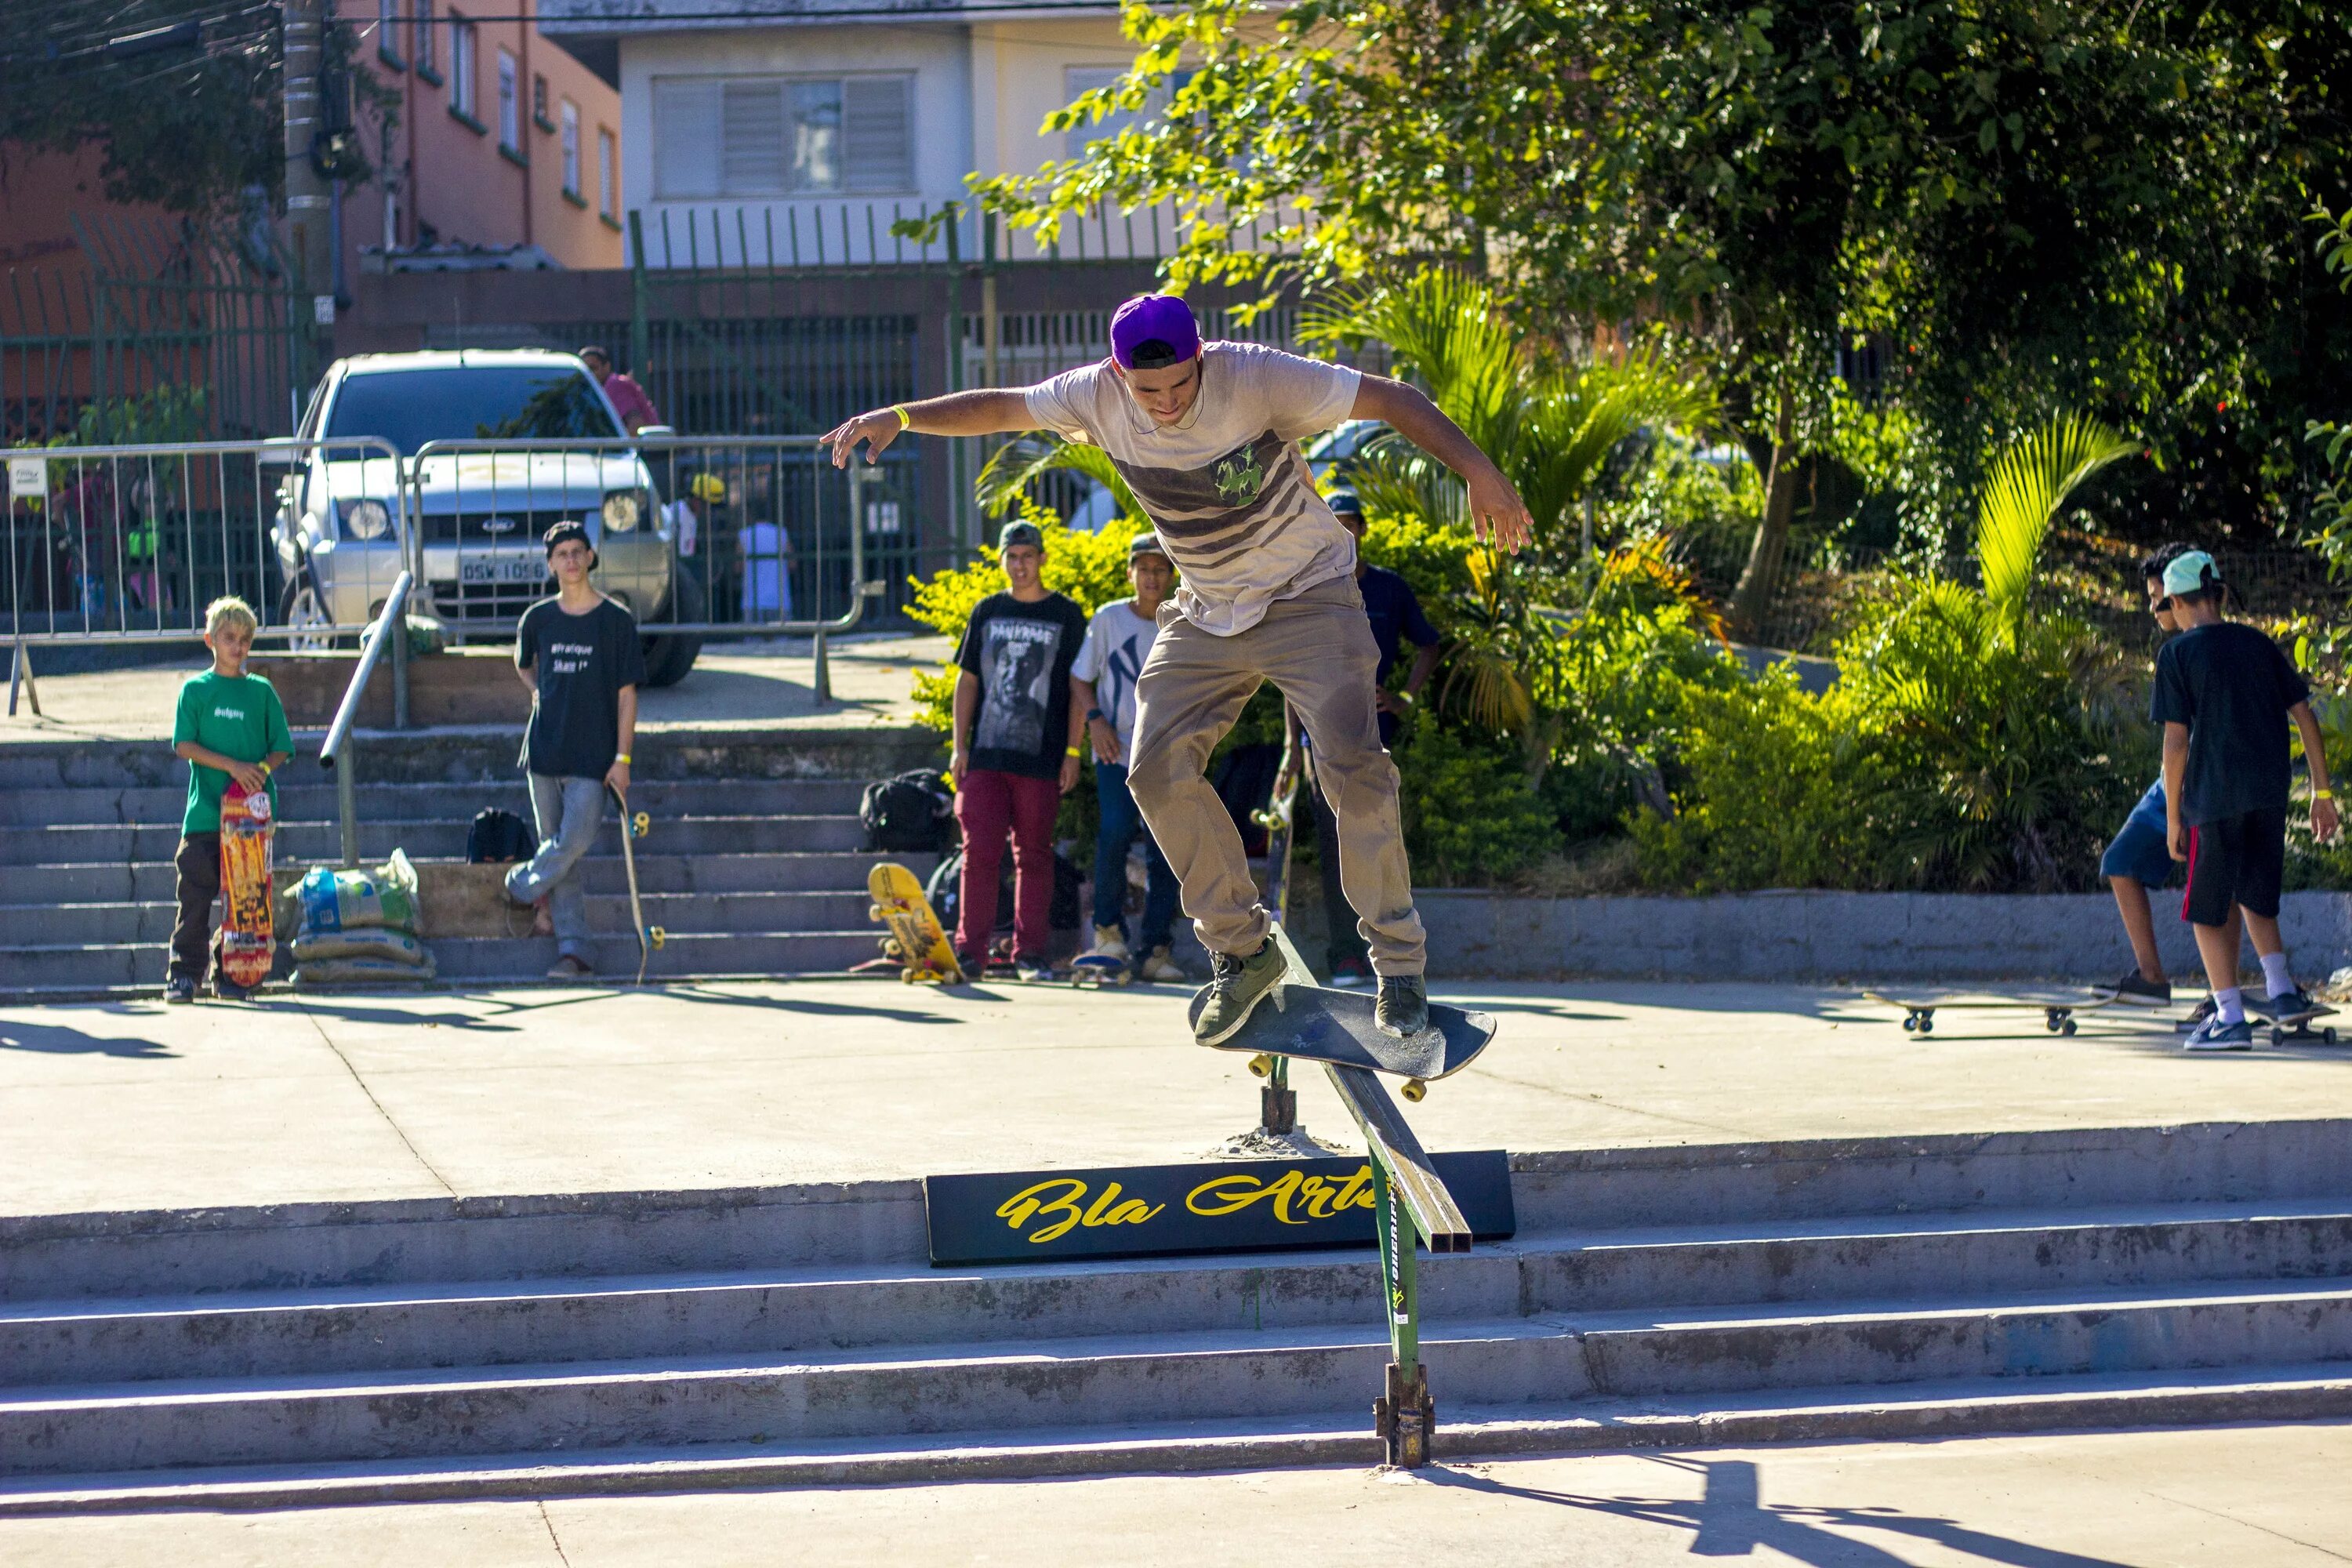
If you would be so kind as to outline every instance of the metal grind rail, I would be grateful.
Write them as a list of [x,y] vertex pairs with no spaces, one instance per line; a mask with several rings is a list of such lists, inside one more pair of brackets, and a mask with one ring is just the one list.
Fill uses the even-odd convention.
[[360,864],[354,773],[349,753],[351,733],[371,677],[390,637],[394,668],[394,729],[406,727],[404,671],[407,650],[406,608],[414,580],[410,573],[402,571],[386,598],[381,614],[363,637],[360,656],[320,751],[320,765],[336,774],[341,864],[348,869]]
[[[1434,1408],[1420,1349],[1417,1248],[1425,1245],[1432,1253],[1460,1254],[1471,1251],[1473,1228],[1377,1074],[1363,1068],[1325,1064],[1327,1077],[1365,1138],[1372,1173],[1376,1228],[1381,1264],[1384,1314],[1391,1352],[1382,1394],[1375,1400],[1375,1426],[1383,1442],[1385,1462],[1396,1468],[1416,1468],[1429,1463],[1435,1426]],[[1285,983],[1313,986],[1318,982],[1278,923],[1272,933],[1287,963]]]

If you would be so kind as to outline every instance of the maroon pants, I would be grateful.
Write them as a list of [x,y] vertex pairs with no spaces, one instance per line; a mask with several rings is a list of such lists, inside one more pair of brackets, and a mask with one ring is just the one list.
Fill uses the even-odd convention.
[[1003,852],[1008,827],[1012,835],[1015,879],[1015,949],[1016,956],[1044,961],[1049,954],[1051,900],[1055,884],[1053,835],[1059,798],[1058,780],[975,769],[968,772],[956,795],[956,813],[964,836],[955,944],[960,955],[972,967],[984,961],[995,925]]

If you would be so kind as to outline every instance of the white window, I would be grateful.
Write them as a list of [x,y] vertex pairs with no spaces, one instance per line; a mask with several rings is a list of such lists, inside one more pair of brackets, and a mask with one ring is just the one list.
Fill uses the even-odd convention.
[[379,0],[379,22],[377,33],[377,46],[383,53],[397,56],[397,0]]
[[519,150],[520,145],[520,122],[517,62],[514,56],[502,47],[498,50],[499,131],[500,144],[509,150]]
[[476,57],[476,39],[474,26],[453,11],[450,15],[450,30],[452,42],[449,94],[451,108],[471,119],[475,109],[474,79]]
[[840,78],[672,79],[655,82],[655,162],[657,193],[665,197],[907,191],[913,187],[910,76],[869,76]]
[[437,57],[435,44],[434,8],[433,0],[413,0],[414,38],[413,61],[418,66],[428,70],[433,69]]
[[560,131],[562,161],[562,190],[576,196],[582,194],[580,132],[578,110],[568,99],[560,103]]
[[598,134],[599,187],[599,211],[606,218],[617,218],[617,163],[614,136],[611,131],[600,127]]

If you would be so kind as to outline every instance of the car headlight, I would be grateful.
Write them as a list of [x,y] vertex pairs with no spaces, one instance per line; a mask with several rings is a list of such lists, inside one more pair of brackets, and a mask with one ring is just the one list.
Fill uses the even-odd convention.
[[636,528],[643,515],[643,507],[639,496],[634,490],[608,494],[603,502],[602,516],[605,529],[616,532],[629,532]]
[[344,531],[352,539],[364,542],[379,539],[386,533],[390,526],[389,510],[383,502],[373,500],[362,500],[341,504],[341,520]]

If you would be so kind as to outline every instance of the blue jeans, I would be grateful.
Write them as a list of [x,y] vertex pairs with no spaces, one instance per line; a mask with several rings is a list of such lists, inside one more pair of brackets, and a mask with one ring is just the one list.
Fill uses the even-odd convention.
[[1141,816],[1129,787],[1126,765],[1096,762],[1099,821],[1094,867],[1094,925],[1118,927],[1124,935],[1125,867],[1130,845],[1139,832],[1143,832],[1148,877],[1145,907],[1141,921],[1140,952],[1170,944],[1179,902],[1180,884],[1168,860],[1144,826]]
[[606,796],[603,780],[529,773],[528,778],[540,844],[534,856],[508,873],[505,885],[511,898],[527,904],[546,896],[561,956],[574,957],[593,967],[593,946],[590,939],[583,877],[577,872],[577,863],[593,842],[603,816]]
[[2169,855],[2167,807],[2161,777],[2144,794],[2103,856],[2099,871],[2103,878],[2127,877],[2137,880],[2149,889],[2160,889],[2168,885],[2178,868]]

